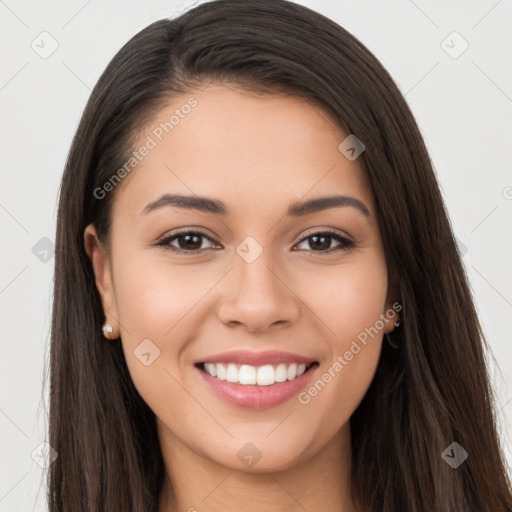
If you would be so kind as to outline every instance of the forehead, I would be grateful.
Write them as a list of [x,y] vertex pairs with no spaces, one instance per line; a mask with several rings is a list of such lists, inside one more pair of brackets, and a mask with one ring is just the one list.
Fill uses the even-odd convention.
[[206,88],[175,97],[157,113],[139,134],[133,149],[149,148],[139,152],[139,160],[118,192],[115,209],[128,208],[139,213],[147,203],[164,192],[214,196],[244,210],[273,207],[282,209],[283,205],[307,196],[331,194],[336,192],[354,195],[365,201],[371,211],[373,207],[371,188],[360,160],[350,160],[337,148],[349,134],[337,125],[326,111],[299,98],[280,95],[260,95],[220,85],[211,85]]

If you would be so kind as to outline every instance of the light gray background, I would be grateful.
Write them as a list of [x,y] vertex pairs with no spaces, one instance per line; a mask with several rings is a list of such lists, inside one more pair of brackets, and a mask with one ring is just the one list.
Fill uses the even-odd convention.
[[[0,280],[0,305],[3,319],[2,326],[0,421],[0,512],[46,510],[44,473],[31,455],[45,439],[47,396],[43,405],[43,370],[48,348],[54,258],[35,245],[45,236],[54,242],[57,191],[69,146],[90,91],[107,63],[129,38],[152,21],[177,15],[196,2],[171,1],[34,1],[0,0],[0,53],[1,162],[0,217],[2,237]],[[510,322],[512,318],[512,154],[512,0],[450,1],[403,0],[373,1],[304,0],[300,2],[334,19],[362,41],[383,63],[404,93],[425,138],[436,169],[478,307],[497,365],[490,360],[491,377],[499,401],[498,414],[506,458],[512,463],[511,435],[512,417],[512,350]],[[51,50],[52,38],[59,44],[57,50],[45,60],[30,46],[34,45],[39,52]],[[456,30],[470,46],[456,59],[446,52],[458,53],[464,42],[451,33]],[[44,30],[52,36],[39,36]]]

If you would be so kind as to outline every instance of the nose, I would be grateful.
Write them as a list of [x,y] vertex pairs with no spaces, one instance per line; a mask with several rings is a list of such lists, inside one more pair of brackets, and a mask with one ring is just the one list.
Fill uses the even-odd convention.
[[218,311],[218,317],[226,326],[244,326],[249,332],[262,332],[273,326],[279,326],[284,327],[297,321],[301,314],[300,299],[293,291],[293,282],[290,282],[289,275],[275,265],[266,254],[272,251],[264,251],[253,263],[248,263],[241,258],[236,259],[229,276],[225,281]]

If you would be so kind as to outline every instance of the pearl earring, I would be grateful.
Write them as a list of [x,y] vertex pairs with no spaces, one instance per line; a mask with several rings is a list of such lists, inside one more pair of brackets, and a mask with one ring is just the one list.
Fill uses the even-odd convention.
[[102,328],[103,333],[104,337],[110,340],[113,339],[113,327],[109,324],[105,324]]

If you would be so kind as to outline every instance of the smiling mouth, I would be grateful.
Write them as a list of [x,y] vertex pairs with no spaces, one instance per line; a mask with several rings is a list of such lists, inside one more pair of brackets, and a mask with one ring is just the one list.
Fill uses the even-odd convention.
[[317,361],[307,364],[299,364],[295,363],[271,365],[270,364],[258,366],[230,363],[196,363],[196,367],[216,379],[244,386],[254,385],[263,386],[268,386],[283,382],[292,381],[319,365]]

